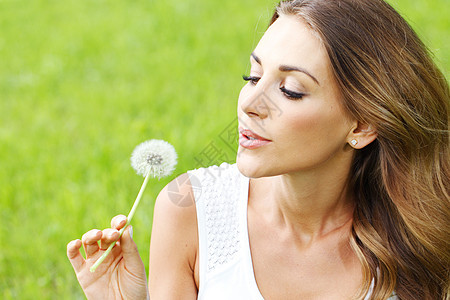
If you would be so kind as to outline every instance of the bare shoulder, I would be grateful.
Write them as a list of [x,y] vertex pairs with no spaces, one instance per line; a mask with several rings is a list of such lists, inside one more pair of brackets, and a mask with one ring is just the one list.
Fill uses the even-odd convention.
[[192,185],[190,180],[190,176],[185,172],[177,177],[165,186],[158,196],[156,205],[159,205],[165,207],[170,210],[175,210],[175,212],[186,213],[191,210],[195,211],[195,202]]
[[[164,188],[159,194],[156,201],[153,220],[153,228],[154,230],[156,225],[156,230],[160,228],[164,229],[164,234],[166,238],[172,236],[178,239],[178,243],[182,241],[190,245],[198,245],[197,228],[197,222],[195,201],[191,185],[188,174],[184,173],[173,180],[168,184]],[[155,232],[151,232],[153,237]]]
[[[165,299],[188,294],[196,295],[197,291],[197,282],[195,273],[198,248],[197,222],[195,201],[189,175],[185,173],[179,176],[169,183],[158,195],[155,205],[150,250],[150,259],[149,282],[150,293],[158,299]],[[173,282],[177,282],[177,289],[173,289]]]
[[154,211],[154,222],[157,222],[173,228],[174,229],[172,233],[176,235],[183,231],[195,229],[196,233],[197,223],[195,201],[193,191],[188,173],[181,174],[173,180],[162,189],[157,198]]

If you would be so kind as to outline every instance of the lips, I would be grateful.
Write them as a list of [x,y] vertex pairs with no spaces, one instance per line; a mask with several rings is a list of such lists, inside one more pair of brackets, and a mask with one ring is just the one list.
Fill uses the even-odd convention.
[[272,141],[262,137],[249,129],[245,129],[241,127],[239,127],[239,143],[243,148],[250,149],[254,149],[259,148],[266,145]]

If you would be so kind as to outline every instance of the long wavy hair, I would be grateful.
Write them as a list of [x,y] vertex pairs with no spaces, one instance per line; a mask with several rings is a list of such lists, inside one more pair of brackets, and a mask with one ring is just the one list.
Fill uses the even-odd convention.
[[387,299],[394,291],[400,299],[449,299],[450,241],[450,172],[449,127],[450,95],[448,82],[433,62],[427,49],[404,19],[388,4],[381,0],[296,0],[280,2],[272,18],[270,25],[281,15],[295,15],[307,23],[319,36],[326,48],[334,74],[343,96],[345,108],[352,117],[376,129],[378,136],[374,142],[355,154],[351,182],[356,202],[352,231],[351,245],[363,267],[364,284],[357,298],[363,298],[369,291],[373,279],[372,299]]

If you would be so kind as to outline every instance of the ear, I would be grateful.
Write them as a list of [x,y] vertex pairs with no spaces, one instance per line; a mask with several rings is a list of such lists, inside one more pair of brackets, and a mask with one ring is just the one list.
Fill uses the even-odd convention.
[[361,149],[368,145],[372,142],[377,138],[377,133],[375,129],[371,125],[359,122],[360,121],[355,121],[355,124],[352,128],[348,136],[347,137],[347,141],[350,146],[355,149]]

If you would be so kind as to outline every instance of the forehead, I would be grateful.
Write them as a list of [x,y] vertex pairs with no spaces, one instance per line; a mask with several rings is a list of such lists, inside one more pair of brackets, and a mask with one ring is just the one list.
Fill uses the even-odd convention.
[[285,15],[281,15],[267,30],[259,42],[254,52],[261,59],[263,66],[268,65],[290,65],[304,68],[312,72],[323,75],[327,74],[329,70],[329,59],[324,46],[317,34],[303,21],[299,18],[295,16]]

